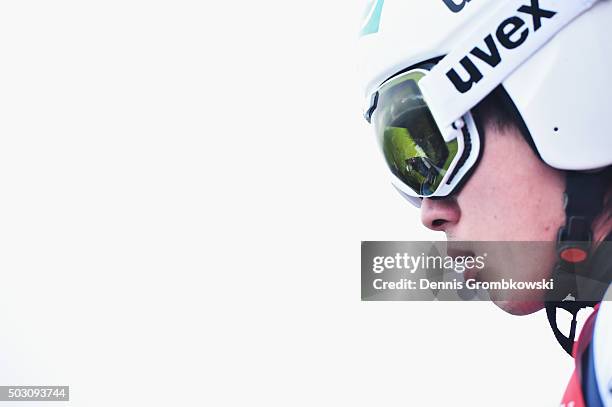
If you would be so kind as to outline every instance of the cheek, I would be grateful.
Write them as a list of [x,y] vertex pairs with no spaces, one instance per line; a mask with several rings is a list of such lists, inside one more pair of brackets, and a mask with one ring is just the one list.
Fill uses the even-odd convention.
[[531,241],[544,240],[548,241],[556,239],[557,230],[564,223],[563,197],[564,185],[564,177],[562,172],[550,168],[536,157],[520,135],[510,134],[498,134],[494,136],[487,135],[486,146],[478,166],[471,177],[457,197],[457,201],[461,209],[461,218],[457,228],[457,234],[468,240],[522,240]]
[[565,223],[565,213],[563,205],[564,183],[564,177],[557,171],[547,167],[542,169],[540,178],[541,182],[528,184],[530,192],[526,198],[523,211],[523,215],[528,222],[522,222],[524,226],[530,229],[526,236],[527,240],[546,240],[544,241],[556,240],[559,228]]

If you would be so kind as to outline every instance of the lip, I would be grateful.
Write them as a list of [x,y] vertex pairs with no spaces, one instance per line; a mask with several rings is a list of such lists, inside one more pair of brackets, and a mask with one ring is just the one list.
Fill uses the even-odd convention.
[[[469,256],[471,257],[475,257],[475,253],[473,251],[462,248],[457,244],[450,243],[449,241],[447,249],[447,255],[454,259],[458,257],[465,257]],[[466,281],[472,279],[477,280],[479,270],[474,267],[470,268],[466,268],[462,273],[465,282]]]
[[466,269],[463,273],[464,281],[473,280],[479,281],[478,280],[478,271],[474,269]]

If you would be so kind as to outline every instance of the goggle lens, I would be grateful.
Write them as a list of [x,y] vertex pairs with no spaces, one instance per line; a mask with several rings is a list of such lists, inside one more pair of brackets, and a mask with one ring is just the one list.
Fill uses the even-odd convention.
[[438,189],[458,153],[458,144],[457,139],[446,142],[442,136],[425,102],[417,84],[424,75],[420,70],[401,75],[382,86],[378,93],[377,106],[372,117],[378,141],[381,147],[388,166],[394,175],[419,196],[429,196],[434,194]]

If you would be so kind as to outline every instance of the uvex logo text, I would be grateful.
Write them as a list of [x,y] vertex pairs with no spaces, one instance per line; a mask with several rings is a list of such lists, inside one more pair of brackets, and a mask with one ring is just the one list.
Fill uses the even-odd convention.
[[452,12],[457,13],[461,11],[465,6],[465,5],[471,1],[472,0],[459,0],[459,3],[455,2],[458,0],[443,0],[443,1],[446,5]]
[[454,67],[445,74],[451,81],[457,90],[462,93],[468,92],[474,84],[479,82],[483,78],[483,74],[471,59],[475,57],[488,64],[491,68],[495,68],[502,60],[499,47],[495,40],[505,48],[511,50],[520,47],[527,39],[530,34],[530,28],[525,26],[526,22],[521,17],[532,16],[533,32],[537,31],[542,25],[542,20],[554,18],[557,12],[540,8],[539,4],[539,0],[531,0],[531,6],[523,5],[517,9],[517,13],[523,13],[508,18],[500,23],[495,32],[495,39],[492,33],[487,35],[484,39],[485,48],[474,47],[469,54],[461,59],[460,63],[469,76],[467,79],[462,79]]

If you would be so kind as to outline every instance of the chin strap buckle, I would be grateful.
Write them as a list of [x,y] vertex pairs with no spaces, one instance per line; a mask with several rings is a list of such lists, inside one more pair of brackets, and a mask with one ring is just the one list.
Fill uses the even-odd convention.
[[565,226],[559,229],[557,241],[557,253],[560,259],[565,262],[573,265],[584,262],[588,257],[592,239],[590,229],[590,225],[592,218],[584,216],[568,216]]

